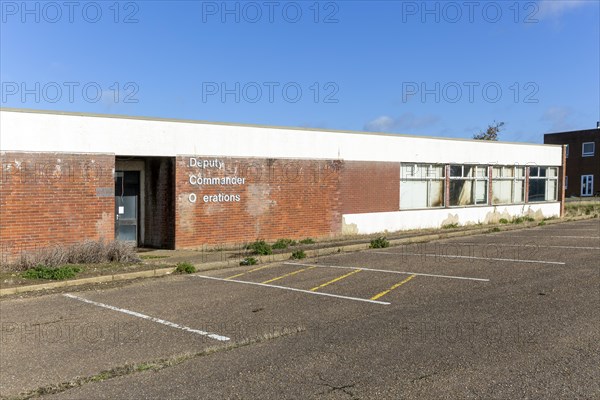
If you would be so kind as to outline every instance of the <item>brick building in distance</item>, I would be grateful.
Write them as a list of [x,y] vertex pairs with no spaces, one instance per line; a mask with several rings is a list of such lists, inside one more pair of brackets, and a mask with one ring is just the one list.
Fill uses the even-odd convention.
[[555,144],[566,145],[566,165],[565,188],[565,195],[568,197],[578,196],[587,197],[600,194],[600,123],[598,123],[596,129],[591,129],[544,134],[544,144]]

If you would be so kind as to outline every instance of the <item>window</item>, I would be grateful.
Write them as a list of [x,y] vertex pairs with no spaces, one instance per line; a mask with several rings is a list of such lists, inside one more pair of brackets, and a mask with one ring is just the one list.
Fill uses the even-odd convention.
[[488,186],[488,166],[460,165],[450,165],[450,206],[462,206],[483,204],[487,204]]
[[557,198],[558,167],[529,167],[529,202],[555,201]]
[[400,198],[400,209],[407,209],[430,208],[444,206],[444,199],[445,177],[443,165],[415,164],[401,164],[401,171]]
[[593,142],[586,142],[582,144],[582,155],[583,157],[587,157],[594,156],[595,150],[595,143]]
[[524,194],[525,180],[524,167],[502,166],[494,166],[492,169],[492,204],[503,204],[520,203],[524,202]]
[[593,175],[582,175],[581,178],[581,196],[592,196],[593,192]]

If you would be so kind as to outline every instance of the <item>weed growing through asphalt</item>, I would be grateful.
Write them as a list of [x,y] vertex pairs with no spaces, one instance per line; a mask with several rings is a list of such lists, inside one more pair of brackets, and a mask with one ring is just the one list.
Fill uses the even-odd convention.
[[240,265],[242,266],[255,265],[259,262],[258,261],[256,258],[252,257],[246,257],[244,260],[240,261]]
[[174,272],[174,273],[181,274],[189,274],[197,272],[195,266],[188,262],[181,262],[176,265],[176,268]]
[[372,240],[371,240],[369,248],[384,248],[389,247],[390,244],[386,237],[382,236]]
[[304,251],[302,250],[296,250],[298,251],[294,251],[291,256],[292,259],[302,259],[306,258],[306,255]]

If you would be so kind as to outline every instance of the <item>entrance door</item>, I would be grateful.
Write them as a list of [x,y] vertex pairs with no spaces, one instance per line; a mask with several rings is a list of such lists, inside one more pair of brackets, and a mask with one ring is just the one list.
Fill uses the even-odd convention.
[[582,175],[581,178],[581,196],[592,196],[593,192],[593,175]]
[[116,240],[129,242],[137,246],[138,242],[139,220],[140,175],[139,171],[115,171],[115,236]]

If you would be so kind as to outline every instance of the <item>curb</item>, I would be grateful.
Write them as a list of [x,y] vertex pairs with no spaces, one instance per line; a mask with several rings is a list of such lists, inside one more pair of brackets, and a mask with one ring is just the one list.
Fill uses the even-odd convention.
[[[156,277],[171,275],[176,267],[165,267],[150,270],[99,276],[66,281],[52,282],[41,284],[0,289],[0,297],[29,292],[98,283]],[[497,233],[505,231],[520,230],[538,227],[539,221],[532,225],[497,225],[455,232],[451,231],[389,240],[391,246],[426,242],[448,238]],[[354,252],[370,249],[370,242],[356,244],[332,246],[323,248],[304,251],[309,258],[346,252]],[[197,272],[220,269],[239,265],[237,259],[233,264],[231,260],[196,264]],[[267,264],[275,262],[291,260],[291,252],[256,257],[263,263]],[[576,216],[566,220],[560,219],[546,220],[544,225],[549,225],[589,219],[595,219],[588,216]],[[490,232],[495,227],[501,228],[499,232]]]

